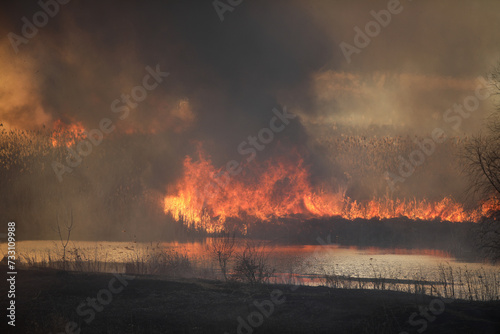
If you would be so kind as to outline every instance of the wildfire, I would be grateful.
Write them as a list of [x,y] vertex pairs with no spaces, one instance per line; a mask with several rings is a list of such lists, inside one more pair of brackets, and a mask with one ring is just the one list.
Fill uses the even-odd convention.
[[85,129],[81,122],[75,122],[71,124],[67,124],[61,121],[62,120],[57,120],[53,126],[53,131],[51,137],[53,147],[64,146],[70,147],[76,144],[76,142],[85,138],[85,134],[84,133]]
[[192,228],[215,232],[222,230],[227,220],[254,221],[267,221],[279,218],[298,216],[305,218],[340,217],[352,220],[358,218],[367,219],[378,218],[382,219],[404,217],[416,220],[439,220],[455,222],[477,221],[491,210],[498,207],[498,202],[492,200],[484,204],[480,209],[471,211],[465,210],[462,204],[456,202],[449,198],[436,202],[425,200],[393,200],[388,198],[376,199],[364,202],[358,202],[345,195],[345,191],[329,192],[322,190],[315,190],[309,181],[309,173],[302,159],[280,159],[250,166],[244,166],[240,174],[232,176],[226,173],[219,176],[220,171],[214,168],[210,160],[200,153],[198,160],[194,161],[188,156],[184,162],[184,175],[164,199],[164,210],[166,214],[171,214],[175,220],[180,221]]

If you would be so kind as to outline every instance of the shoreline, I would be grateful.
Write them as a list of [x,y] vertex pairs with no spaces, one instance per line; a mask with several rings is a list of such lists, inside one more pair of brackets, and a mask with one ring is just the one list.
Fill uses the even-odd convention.
[[[353,333],[398,333],[405,331],[412,333],[422,326],[426,316],[418,315],[419,307],[433,307],[439,313],[440,299],[426,295],[392,291],[353,289],[335,289],[322,286],[298,286],[279,284],[252,285],[245,283],[226,283],[219,281],[200,279],[174,279],[161,276],[136,275],[131,279],[121,279],[115,274],[100,273],[68,272],[51,269],[22,269],[18,271],[16,286],[16,331],[35,333],[63,333],[69,329],[74,333],[104,333],[238,333],[238,326],[241,333]],[[496,333],[500,328],[500,300],[489,302],[455,300],[445,305],[441,313],[428,316],[425,333]],[[88,298],[97,300],[95,307],[85,306]],[[420,320],[417,327],[410,324],[409,319],[415,311],[414,322]],[[94,317],[87,323],[92,314],[94,308]],[[2,328],[8,325],[3,320]]]

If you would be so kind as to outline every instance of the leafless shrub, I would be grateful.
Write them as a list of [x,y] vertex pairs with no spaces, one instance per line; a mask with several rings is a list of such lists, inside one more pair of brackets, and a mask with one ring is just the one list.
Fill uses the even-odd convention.
[[65,225],[66,233],[64,237],[63,234],[59,221],[59,214],[57,214],[56,226],[55,230],[57,231],[63,250],[62,260],[63,266],[63,270],[66,270],[66,249],[70,239],[71,232],[73,228],[73,213],[71,209],[70,211],[70,217],[69,222],[65,223]]
[[219,235],[212,239],[212,241],[207,247],[209,252],[214,258],[217,262],[219,266],[225,280],[228,280],[227,272],[228,264],[234,252],[235,248],[235,234],[229,235],[231,234],[223,232],[219,234]]
[[268,263],[268,253],[267,246],[261,242],[247,241],[246,246],[242,253],[236,256],[236,264],[234,270],[234,278],[238,280],[245,281],[253,285],[268,282],[270,278],[274,273],[275,269],[270,267]]

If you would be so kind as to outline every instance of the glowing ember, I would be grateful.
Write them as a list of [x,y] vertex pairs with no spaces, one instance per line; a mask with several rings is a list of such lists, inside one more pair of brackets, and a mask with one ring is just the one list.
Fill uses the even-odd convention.
[[81,122],[75,122],[71,124],[64,124],[61,120],[57,120],[53,126],[53,131],[51,137],[53,147],[64,146],[70,147],[76,144],[80,140],[84,139],[86,137],[84,133],[85,129]]
[[469,211],[465,210],[462,204],[456,202],[449,198],[436,202],[425,200],[394,200],[387,198],[358,202],[347,197],[344,191],[330,192],[314,189],[309,181],[309,174],[300,157],[293,160],[283,158],[261,164],[253,163],[249,166],[243,166],[242,171],[239,175],[232,176],[226,174],[216,177],[220,170],[216,170],[209,159],[201,154],[196,162],[187,156],[184,162],[184,175],[164,199],[164,210],[166,214],[171,214],[175,220],[180,221],[192,228],[214,232],[222,230],[229,219],[235,219],[246,222],[267,221],[278,218],[297,216],[304,218],[339,217],[352,220],[358,218],[366,219],[379,218],[383,219],[402,217],[417,220],[439,220],[455,222],[477,221],[491,210],[498,207],[498,202],[493,200],[484,204],[480,209]]

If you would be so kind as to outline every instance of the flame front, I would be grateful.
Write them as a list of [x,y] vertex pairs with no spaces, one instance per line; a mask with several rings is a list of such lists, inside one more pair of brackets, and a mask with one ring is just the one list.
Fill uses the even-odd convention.
[[61,121],[62,120],[57,120],[53,126],[53,131],[51,137],[53,147],[64,146],[70,147],[76,144],[76,142],[85,138],[85,129],[81,122],[75,122],[71,124],[67,124]]
[[262,221],[291,217],[311,218],[340,217],[351,220],[359,218],[364,219],[378,218],[383,219],[403,217],[416,220],[439,220],[455,222],[477,221],[491,210],[499,207],[497,200],[491,200],[483,204],[481,208],[474,210],[465,210],[463,205],[449,198],[434,202],[425,199],[419,200],[395,200],[384,198],[361,202],[352,199],[345,195],[345,191],[329,192],[322,189],[314,189],[310,182],[309,172],[300,158],[293,160],[283,158],[265,162],[261,164],[255,163],[243,166],[241,173],[232,176],[214,168],[210,160],[200,153],[197,162],[186,156],[184,163],[184,175],[175,186],[169,189],[169,193],[164,199],[164,210],[166,214],[171,214],[175,220],[181,221],[189,227],[210,232],[217,232],[223,230],[228,220],[238,220],[243,222]]

